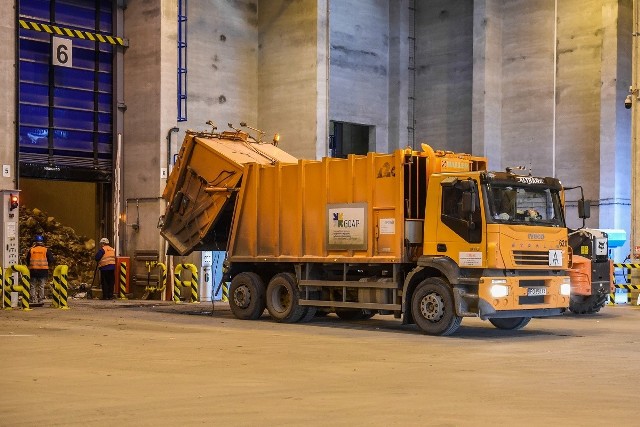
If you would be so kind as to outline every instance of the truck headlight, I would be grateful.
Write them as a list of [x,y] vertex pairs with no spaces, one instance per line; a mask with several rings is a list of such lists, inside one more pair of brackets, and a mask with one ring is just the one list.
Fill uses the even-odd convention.
[[570,278],[566,277],[568,278],[563,278],[563,282],[560,286],[560,294],[564,296],[569,296],[571,292],[571,285]]
[[509,295],[509,287],[505,284],[507,283],[505,279],[494,279],[491,281],[492,285],[490,289],[490,293],[493,298],[501,298],[505,297]]

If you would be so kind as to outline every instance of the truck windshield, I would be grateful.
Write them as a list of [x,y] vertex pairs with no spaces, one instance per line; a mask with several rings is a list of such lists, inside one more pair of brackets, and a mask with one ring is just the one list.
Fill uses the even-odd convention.
[[564,227],[564,223],[558,191],[554,189],[535,186],[524,186],[505,184],[492,183],[487,185],[487,198],[492,222],[515,224],[525,224]]

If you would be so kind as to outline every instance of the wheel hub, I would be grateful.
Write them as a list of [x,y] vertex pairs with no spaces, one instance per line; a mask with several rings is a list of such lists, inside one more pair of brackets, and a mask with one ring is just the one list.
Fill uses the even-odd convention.
[[278,312],[282,313],[286,311],[291,304],[291,297],[288,290],[285,286],[278,286],[274,291],[272,301],[273,308]]
[[233,295],[235,305],[241,308],[248,308],[250,301],[250,293],[248,287],[244,285],[240,285],[235,291]]
[[444,300],[440,295],[433,293],[427,295],[421,300],[420,304],[420,308],[422,316],[426,319],[430,321],[435,322],[439,321],[444,315]]

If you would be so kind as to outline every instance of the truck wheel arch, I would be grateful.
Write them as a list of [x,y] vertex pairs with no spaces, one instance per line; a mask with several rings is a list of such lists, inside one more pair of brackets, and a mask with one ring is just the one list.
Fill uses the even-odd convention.
[[447,281],[450,285],[457,284],[459,275],[459,269],[456,263],[448,257],[428,257],[430,258],[421,257],[416,267],[409,272],[404,282],[403,291],[403,305],[404,309],[403,324],[413,324],[414,322],[411,306],[412,295],[419,283],[429,277],[440,277]]

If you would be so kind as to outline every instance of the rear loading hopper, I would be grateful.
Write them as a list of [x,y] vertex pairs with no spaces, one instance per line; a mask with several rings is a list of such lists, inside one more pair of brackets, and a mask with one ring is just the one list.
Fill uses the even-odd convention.
[[170,244],[175,253],[185,255],[195,250],[224,250],[230,230],[235,199],[241,185],[244,167],[248,163],[266,165],[278,163],[296,163],[297,159],[270,143],[258,143],[243,131],[214,133],[188,131],[177,159],[162,196],[167,202],[167,210],[161,221],[161,234]]

